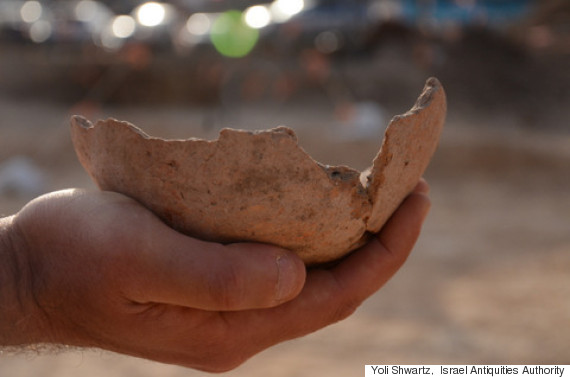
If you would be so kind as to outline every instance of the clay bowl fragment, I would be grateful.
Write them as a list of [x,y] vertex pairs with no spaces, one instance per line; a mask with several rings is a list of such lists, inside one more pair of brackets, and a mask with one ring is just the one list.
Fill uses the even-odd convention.
[[381,148],[370,169],[362,173],[345,166],[329,166],[318,163],[297,145],[297,138],[291,129],[284,127],[255,132],[223,128],[217,140],[165,140],[149,136],[129,123],[110,119],[93,124],[78,115],[71,119],[72,140],[80,162],[101,189],[122,193],[139,201],[173,228],[185,234],[205,240],[226,243],[252,241],[277,245],[295,251],[308,266],[335,260],[364,244],[372,234],[378,232],[390,216],[414,187],[425,170],[437,146],[446,113],[446,101],[444,91],[437,79],[428,79],[423,92],[412,109],[402,115],[393,118],[386,130]]

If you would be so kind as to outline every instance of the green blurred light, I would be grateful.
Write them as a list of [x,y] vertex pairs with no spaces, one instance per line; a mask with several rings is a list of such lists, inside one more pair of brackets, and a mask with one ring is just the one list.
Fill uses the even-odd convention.
[[259,38],[259,31],[250,27],[246,24],[240,11],[235,10],[231,10],[223,13],[217,18],[212,27],[210,37],[213,44],[218,52],[223,55],[229,57],[237,58],[245,56],[254,48]]

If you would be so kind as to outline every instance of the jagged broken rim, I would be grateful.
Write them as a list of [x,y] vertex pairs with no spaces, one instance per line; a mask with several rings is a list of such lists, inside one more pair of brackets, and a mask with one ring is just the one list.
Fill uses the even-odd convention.
[[188,139],[184,140],[166,140],[150,136],[130,123],[110,119],[92,124],[82,117],[74,116],[71,121],[72,140],[80,162],[101,189],[119,192],[138,200],[174,229],[191,236],[221,243],[252,241],[273,244],[293,250],[309,265],[322,263],[337,259],[365,243],[371,234],[378,232],[403,199],[408,195],[424,172],[436,148],[445,118],[446,106],[445,94],[438,79],[428,79],[423,92],[409,112],[393,118],[386,130],[381,149],[373,161],[372,168],[362,173],[345,166],[328,166],[315,161],[298,145],[295,133],[287,127],[258,131],[223,129],[217,140]]

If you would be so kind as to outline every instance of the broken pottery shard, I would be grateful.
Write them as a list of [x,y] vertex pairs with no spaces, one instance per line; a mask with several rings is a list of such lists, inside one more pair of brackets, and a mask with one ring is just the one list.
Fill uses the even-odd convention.
[[437,145],[445,114],[445,96],[438,80],[430,79],[423,94],[410,112],[394,119],[386,131],[386,138],[369,174],[363,177],[360,172],[344,166],[330,167],[316,162],[298,146],[294,132],[285,127],[256,132],[228,129],[221,130],[218,140],[210,141],[197,139],[167,140],[151,137],[129,123],[110,119],[93,124],[77,115],[71,119],[72,140],[80,162],[101,189],[122,193],[139,201],[172,227],[185,234],[205,240],[226,243],[248,241],[274,244],[294,251],[309,265],[335,260],[364,244],[371,233],[379,230],[394,210],[413,188],[423,173]]
[[406,196],[411,192],[426,169],[432,156],[436,150],[441,132],[443,128],[446,112],[446,99],[444,91],[437,79],[431,78],[427,82],[423,92],[412,109],[405,114],[393,118],[386,130],[380,151],[374,160],[372,168],[367,178],[368,184],[368,192],[373,206],[371,216],[367,222],[367,230],[373,233],[377,233]]

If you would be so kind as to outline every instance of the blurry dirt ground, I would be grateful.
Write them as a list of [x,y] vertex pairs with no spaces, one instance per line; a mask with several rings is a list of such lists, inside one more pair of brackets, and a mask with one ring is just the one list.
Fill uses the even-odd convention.
[[[563,129],[541,131],[521,128],[516,118],[505,114],[480,116],[450,112],[440,147],[426,175],[431,185],[433,206],[420,239],[406,265],[383,289],[371,298],[349,319],[307,337],[279,345],[258,355],[227,376],[357,376],[362,374],[363,365],[377,363],[498,364],[557,363],[570,364],[570,161],[570,132]],[[31,102],[16,102],[4,98],[0,103],[0,163],[16,155],[26,155],[45,172],[47,191],[71,187],[94,187],[76,160],[68,135],[67,119],[72,109]],[[237,127],[262,129],[284,123],[296,129],[301,144],[315,159],[328,164],[343,163],[363,170],[372,159],[381,143],[381,129],[376,139],[344,140],[334,137],[337,122],[326,106],[298,106],[272,114],[246,109]],[[199,372],[99,351],[74,351],[57,355],[0,355],[0,376],[12,377],[125,376],[199,376]],[[153,135],[167,137],[216,136],[217,129],[204,127],[204,119],[217,114],[216,110],[168,108],[152,109],[105,108],[88,115],[93,118],[111,116],[131,121]],[[0,213],[12,214],[32,197],[5,195],[0,196]]]

